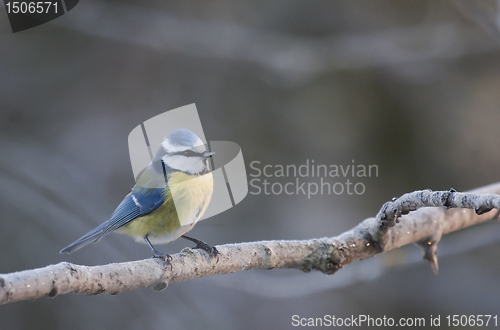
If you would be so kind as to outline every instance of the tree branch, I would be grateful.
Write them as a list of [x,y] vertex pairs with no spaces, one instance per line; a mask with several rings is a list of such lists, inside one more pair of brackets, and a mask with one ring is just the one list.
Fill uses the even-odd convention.
[[[487,212],[500,205],[500,196],[490,194],[500,194],[500,182],[466,193],[458,193],[453,190],[433,192],[428,190],[406,194],[399,198],[385,204],[376,217],[366,219],[352,229],[336,237],[306,240],[264,241],[217,246],[221,260],[217,263],[203,251],[186,248],[179,253],[172,256],[172,270],[162,262],[156,259],[150,259],[98,266],[82,266],[64,262],[46,267],[7,274],[0,274],[0,304],[38,298],[43,296],[54,297],[60,294],[75,293],[94,295],[105,293],[115,294],[144,287],[152,287],[156,290],[164,290],[168,284],[216,274],[226,274],[243,270],[283,268],[295,268],[306,272],[317,270],[330,275],[349,264],[410,243],[417,243],[424,247],[424,258],[430,261],[433,270],[437,273],[437,243],[442,235],[498,217],[498,211]],[[397,224],[397,218],[411,211],[416,211],[404,216]],[[445,206],[429,208],[425,206]]]

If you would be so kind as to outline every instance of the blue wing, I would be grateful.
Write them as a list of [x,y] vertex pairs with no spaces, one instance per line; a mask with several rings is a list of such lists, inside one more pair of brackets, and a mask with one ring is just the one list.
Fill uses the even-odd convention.
[[159,208],[165,202],[164,194],[165,188],[145,188],[135,186],[119,205],[113,213],[110,219],[92,230],[65,248],[60,251],[60,253],[71,253],[91,243],[96,242],[105,236],[134,219],[138,217],[149,213]]

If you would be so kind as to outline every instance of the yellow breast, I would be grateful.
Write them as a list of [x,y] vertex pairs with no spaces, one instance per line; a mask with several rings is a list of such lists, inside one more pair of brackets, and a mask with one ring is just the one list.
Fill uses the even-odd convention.
[[[171,241],[181,235],[188,230],[201,218],[208,206],[211,199],[213,188],[213,177],[211,172],[200,176],[190,175],[180,172],[175,172],[168,176],[168,189],[165,190],[165,203],[156,210],[150,213],[134,219],[116,231],[134,237],[139,241],[147,235],[152,238],[166,237],[165,242]],[[178,230],[183,226],[184,230]]]
[[213,177],[211,172],[200,176],[190,175],[180,172],[176,172],[169,176],[168,183],[169,184],[170,196],[173,199],[179,220],[181,225],[186,225],[197,222],[204,213],[211,199],[213,188]]

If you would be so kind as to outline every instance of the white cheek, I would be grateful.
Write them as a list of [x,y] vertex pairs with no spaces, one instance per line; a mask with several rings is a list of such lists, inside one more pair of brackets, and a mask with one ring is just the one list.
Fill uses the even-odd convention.
[[175,155],[173,156],[167,156],[163,157],[164,163],[173,169],[186,172],[197,173],[201,172],[203,169],[203,163],[199,157],[187,157],[179,155]]

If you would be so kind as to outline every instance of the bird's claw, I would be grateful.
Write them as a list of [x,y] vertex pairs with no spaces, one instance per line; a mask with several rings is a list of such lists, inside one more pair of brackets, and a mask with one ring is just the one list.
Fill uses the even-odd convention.
[[212,247],[212,248],[211,252],[209,252],[211,256],[215,257],[216,259],[216,263],[220,262],[219,261],[219,253],[216,247]]
[[163,260],[164,263],[170,266],[171,270],[173,269],[172,262],[170,261],[174,259],[168,254],[157,252],[156,251],[153,255],[153,258],[157,258]]
[[198,242],[195,248],[198,249],[202,249],[206,251],[211,257],[215,257],[217,259],[216,263],[220,262],[219,261],[219,253],[216,247],[215,246],[211,246],[206,243],[202,241]]
[[219,253],[216,247],[210,245],[200,240],[184,235],[182,235],[182,237],[196,243],[195,249],[202,249],[206,251],[211,257],[216,257],[217,259],[216,263],[220,262],[219,261]]

